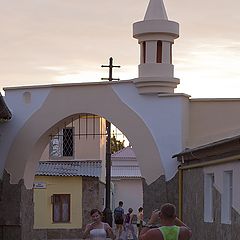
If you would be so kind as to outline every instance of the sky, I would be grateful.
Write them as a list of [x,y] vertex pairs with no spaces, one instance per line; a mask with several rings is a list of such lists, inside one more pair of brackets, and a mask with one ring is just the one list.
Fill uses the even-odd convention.
[[[0,0],[1,5],[0,12],[0,91],[3,87],[29,85],[101,81],[101,77],[108,77],[107,69],[100,68],[102,64],[108,64],[108,59],[112,56],[116,65],[121,65],[120,69],[114,70],[114,77],[122,80],[136,78],[138,74],[137,66],[139,62],[139,46],[136,39],[132,38],[132,23],[143,20],[149,0],[89,0],[85,1],[81,0]],[[193,98],[240,98],[240,16],[239,12],[240,6],[240,0],[164,0],[169,20],[177,21],[180,25],[180,37],[175,42],[173,49],[173,63],[175,67],[175,77],[180,78],[180,84],[175,91],[188,94]]]

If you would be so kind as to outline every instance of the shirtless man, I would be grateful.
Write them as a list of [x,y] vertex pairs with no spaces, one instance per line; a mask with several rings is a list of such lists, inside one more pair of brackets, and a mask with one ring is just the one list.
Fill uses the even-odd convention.
[[[143,228],[140,234],[139,239],[140,240],[170,240],[168,239],[175,240],[189,240],[192,234],[192,233],[189,227],[176,217],[176,210],[175,206],[169,203],[165,203],[167,204],[162,205],[160,211],[158,210],[153,211],[153,212],[150,219],[147,224]],[[161,227],[157,228],[152,228],[154,224],[156,224],[160,219]]]

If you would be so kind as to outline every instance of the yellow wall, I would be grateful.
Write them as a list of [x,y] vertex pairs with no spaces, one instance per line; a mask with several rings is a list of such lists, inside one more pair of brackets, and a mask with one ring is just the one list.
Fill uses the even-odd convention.
[[[52,177],[44,176],[36,176],[34,182],[42,182],[46,183],[46,189],[34,189],[34,229],[41,229],[50,228],[54,229],[59,228],[82,228],[82,177],[58,177],[50,176]],[[70,211],[70,223],[52,223],[52,211],[51,196],[54,194],[71,194]]]

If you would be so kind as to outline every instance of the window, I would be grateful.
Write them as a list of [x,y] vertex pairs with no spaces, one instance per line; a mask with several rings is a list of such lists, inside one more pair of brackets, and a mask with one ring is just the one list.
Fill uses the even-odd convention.
[[157,41],[157,63],[162,63],[162,41]]
[[172,42],[170,45],[170,64],[172,64]]
[[213,217],[213,192],[214,176],[211,172],[210,174],[206,174],[204,178],[204,221],[207,222],[213,222],[214,218]]
[[232,206],[233,190],[233,186],[232,175],[233,177],[232,171],[225,171],[223,177],[223,191],[221,199],[221,222],[227,224],[231,224],[231,212]]
[[63,156],[73,156],[73,128],[66,128],[64,129],[63,130]]
[[55,194],[52,196],[53,212],[53,222],[56,223],[65,223],[70,222],[70,194]]
[[142,47],[142,57],[141,61],[142,63],[146,63],[146,42],[145,41],[141,43],[143,44],[141,45]]
[[56,135],[51,139],[49,151],[50,151],[50,157],[53,158],[69,157],[73,157],[74,149],[74,145],[73,134],[74,129],[72,128],[65,128],[57,135]]

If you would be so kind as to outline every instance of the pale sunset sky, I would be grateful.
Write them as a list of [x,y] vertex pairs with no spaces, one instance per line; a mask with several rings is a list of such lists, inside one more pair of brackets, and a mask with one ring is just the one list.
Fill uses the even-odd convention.
[[[136,39],[132,38],[132,23],[143,20],[149,0],[23,0],[0,0],[1,4],[0,13],[0,91],[3,87],[12,86],[80,82],[100,81],[101,77],[107,77],[107,69],[102,69],[101,64],[107,64],[110,56],[114,57],[114,63],[122,67],[114,71],[114,78],[131,79],[137,77],[137,66],[139,62],[139,46]],[[175,66],[175,77],[180,78],[180,84],[176,91],[189,94],[194,98],[202,97],[233,98],[240,98],[240,0],[164,0],[169,19],[180,23],[180,37],[175,42],[173,49],[173,62]]]

